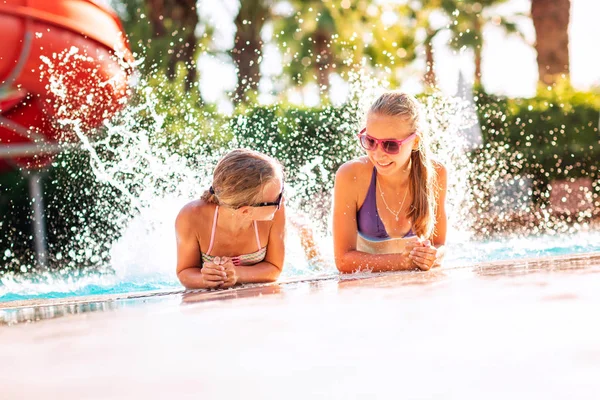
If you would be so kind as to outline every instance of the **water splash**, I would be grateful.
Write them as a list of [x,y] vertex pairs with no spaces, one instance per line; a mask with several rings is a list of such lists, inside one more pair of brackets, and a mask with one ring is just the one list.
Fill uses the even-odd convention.
[[[334,272],[330,220],[333,171],[344,162],[363,153],[354,138],[372,101],[390,84],[373,78],[363,70],[345,75],[349,83],[348,103],[340,107],[326,107],[321,111],[316,131],[309,131],[308,119],[316,116],[302,110],[286,110],[280,104],[251,110],[230,119],[209,110],[199,114],[191,103],[173,103],[168,84],[156,85],[156,77],[140,78],[127,107],[91,134],[81,115],[95,104],[93,98],[85,97],[88,107],[75,108],[62,88],[61,76],[50,81],[56,96],[54,107],[63,132],[77,137],[93,175],[88,187],[82,187],[96,200],[71,212],[79,223],[70,249],[59,249],[54,253],[53,270],[33,275],[5,274],[0,278],[0,300],[80,294],[115,293],[122,291],[180,289],[174,273],[175,259],[174,220],[178,211],[186,202],[199,197],[210,184],[210,177],[218,159],[227,151],[236,147],[251,147],[279,158],[286,167],[290,224],[287,239],[287,257],[283,278],[295,276],[314,276]],[[506,242],[472,242],[475,236],[494,237],[493,224],[506,214],[518,212],[540,216],[534,225],[526,224],[521,233],[543,233],[550,227],[559,233],[562,226],[547,209],[534,207],[532,177],[518,175],[522,169],[522,155],[508,153],[508,146],[471,148],[460,132],[477,122],[467,101],[437,94],[423,99],[432,145],[437,158],[448,167],[449,182],[448,197],[450,265],[457,266],[479,261],[544,253],[544,244],[549,240],[532,238],[523,244],[522,237]],[[66,151],[55,160],[72,173],[63,183],[80,187],[82,157]],[[180,107],[185,114],[185,126],[171,129],[164,107]],[[283,131],[295,144],[311,139],[312,155],[299,152],[280,138]],[[81,55],[71,51],[64,56],[45,61],[50,69],[55,63],[70,62]],[[303,232],[311,232],[315,246],[305,242]],[[22,271],[34,271],[33,266],[21,262]],[[518,190],[518,196],[506,196],[507,190]],[[587,242],[580,249],[596,249]],[[108,223],[104,225],[91,222],[95,218]],[[5,260],[14,258],[12,253],[3,255]],[[560,246],[556,241],[547,253]]]

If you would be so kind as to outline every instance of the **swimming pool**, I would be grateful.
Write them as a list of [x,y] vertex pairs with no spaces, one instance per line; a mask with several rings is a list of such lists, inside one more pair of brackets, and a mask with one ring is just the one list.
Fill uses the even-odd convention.
[[[141,258],[143,250],[131,251],[133,255],[116,267],[113,273],[82,276],[64,275],[45,275],[35,281],[11,276],[2,276],[0,287],[0,303],[8,303],[18,301],[57,299],[72,297],[108,295],[121,295],[129,293],[160,292],[170,292],[184,290],[176,278],[174,272],[175,261],[169,256],[175,252],[170,248],[163,248],[160,255],[152,254],[146,258]],[[600,232],[580,232],[570,235],[515,237],[483,242],[460,241],[458,236],[450,236],[444,268],[449,269],[497,261],[582,254],[600,252]],[[292,234],[289,238],[288,253],[286,264],[280,280],[285,281],[333,276],[338,275],[332,260],[331,247],[323,246],[322,253],[325,265],[311,265],[306,262],[297,237]],[[331,243],[328,237],[319,242]]]

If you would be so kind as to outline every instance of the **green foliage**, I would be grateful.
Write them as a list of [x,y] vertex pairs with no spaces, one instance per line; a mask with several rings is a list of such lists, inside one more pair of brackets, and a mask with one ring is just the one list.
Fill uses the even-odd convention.
[[307,183],[303,196],[330,190],[333,186],[333,175],[340,164],[358,155],[358,147],[354,137],[357,120],[360,116],[355,106],[347,105],[340,107],[328,107],[317,109],[276,106],[253,108],[242,114],[233,116],[229,124],[232,133],[241,146],[253,148],[275,157],[283,163],[286,170],[287,179],[299,183],[303,181]]
[[[233,137],[220,127],[227,124],[227,118],[216,112],[216,106],[204,103],[198,91],[185,92],[181,90],[183,81],[185,77],[184,70],[180,69],[176,79],[170,80],[159,73],[149,77],[143,86],[149,93],[139,93],[132,99],[131,106],[143,106],[149,102],[149,97],[153,99],[153,106],[151,110],[147,109],[140,113],[144,117],[140,123],[139,128],[151,133],[147,136],[154,142],[178,154],[191,156],[200,148],[205,150],[220,149]],[[160,127],[156,126],[155,118],[161,118]]]
[[13,255],[18,254],[22,260],[33,260],[34,255],[30,248],[30,242],[31,230],[29,224],[31,212],[27,184],[27,179],[17,171],[1,171],[0,176],[0,272],[4,269],[9,268],[18,268],[18,266],[12,264]]
[[[269,154],[279,159],[285,165],[286,178],[297,190],[291,201],[303,209],[310,210],[311,204],[326,205],[334,182],[334,174],[340,164],[361,154],[354,136],[362,114],[355,103],[339,107],[307,108],[285,105],[238,108],[232,116],[218,115],[191,96],[183,96],[180,84],[157,81],[150,86],[161,87],[153,112],[140,113],[135,129],[144,129],[153,133],[148,138],[155,144],[186,157],[193,163],[198,154],[218,153],[231,147],[249,147]],[[476,97],[485,146],[502,150],[497,152],[511,174],[531,177],[535,183],[534,197],[539,203],[548,200],[543,194],[551,180],[586,176],[592,178],[598,191],[598,160],[600,156],[600,136],[598,129],[600,106],[600,93],[577,92],[565,85],[530,99],[510,99],[478,93]],[[51,263],[103,269],[108,263],[110,246],[119,236],[123,222],[122,215],[131,211],[129,202],[114,201],[123,197],[109,185],[96,181],[86,154],[64,154],[58,156],[44,181]],[[19,172],[0,174],[0,263],[4,268],[17,269],[24,265],[33,265],[32,239],[30,223],[31,211],[26,181]],[[146,102],[141,92],[131,100],[133,108]],[[82,238],[94,237],[94,242],[82,242]],[[154,124],[157,116],[164,119],[161,124]]]
[[[279,46],[284,58],[284,71],[291,79],[294,84],[300,86],[315,80],[321,85],[327,85],[327,74],[335,72],[341,75],[359,66],[368,65],[385,71],[386,77],[397,84],[399,68],[411,63],[416,58],[416,45],[415,36],[416,24],[409,7],[396,4],[376,4],[363,0],[351,0],[345,6],[333,1],[295,0],[290,2],[294,10],[293,14],[284,16],[274,15],[274,37]],[[386,24],[381,21],[384,15],[394,17],[395,22]]]
[[88,268],[105,272],[109,265],[111,244],[120,238],[123,218],[130,210],[130,204],[123,199],[116,188],[105,182],[99,182],[90,167],[89,154],[81,152],[68,152],[57,155],[44,180],[44,196],[48,237],[48,246],[51,266],[60,266],[72,270]]
[[509,153],[520,152],[524,158],[524,172],[535,176],[538,184],[544,186],[553,180],[573,179],[584,176],[598,180],[598,160],[600,156],[600,135],[599,131],[600,95],[592,92],[577,92],[565,85],[541,93],[537,97],[529,99],[511,99],[479,93],[477,97],[479,116],[485,142],[490,146],[507,146]]
[[[98,182],[91,169],[88,154],[79,153],[63,153],[57,156],[49,170],[41,173],[44,196],[47,238],[50,267],[58,265],[76,270],[87,268],[102,270],[108,265],[110,244],[119,238],[121,229],[118,217],[127,211],[129,204],[114,201],[117,196],[116,189],[107,184]],[[35,268],[35,255],[33,251],[33,239],[31,219],[32,212],[28,189],[28,174],[16,171],[0,174],[0,214],[2,218],[0,225],[0,273],[10,270],[18,270],[25,273]]]
[[187,71],[185,78],[179,81],[186,86],[186,91],[191,92],[197,91],[197,72],[196,59],[201,54],[210,52],[209,46],[215,28],[206,21],[200,21],[197,12],[195,2],[190,0],[185,1],[161,0],[157,1],[141,0],[112,0],[113,6],[118,12],[129,41],[134,57],[137,61],[144,60],[137,67],[146,75],[160,71],[171,79],[175,79],[178,68],[183,68]]
[[524,35],[519,31],[517,21],[522,18],[528,18],[527,16],[518,13],[503,17],[489,11],[494,7],[506,2],[508,0],[431,0],[425,3],[435,8],[439,7],[450,19],[448,26],[429,32],[427,40],[431,40],[440,30],[447,30],[452,34],[448,45],[455,50],[472,49],[475,55],[475,85],[481,84],[481,61],[484,42],[483,28],[490,23],[501,28],[509,35],[516,35],[524,39]]

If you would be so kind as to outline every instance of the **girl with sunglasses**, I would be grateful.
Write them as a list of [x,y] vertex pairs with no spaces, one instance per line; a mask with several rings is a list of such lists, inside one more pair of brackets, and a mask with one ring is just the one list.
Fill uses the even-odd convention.
[[279,277],[284,261],[284,245],[285,213],[283,194],[283,173],[281,165],[274,159],[264,154],[250,150],[238,149],[230,152],[219,161],[213,173],[213,184],[200,199],[187,204],[179,213],[176,220],[177,256],[177,277],[186,288],[227,288],[239,283],[273,282]]
[[420,106],[415,98],[404,93],[389,92],[380,96],[367,112],[366,126],[358,135],[358,140],[366,152],[366,156],[345,163],[337,170],[334,192],[333,229],[335,263],[340,272],[349,273],[366,268],[375,272],[416,269],[427,270],[441,261],[446,236],[447,222],[445,209],[446,183],[446,171],[444,166],[432,159]]

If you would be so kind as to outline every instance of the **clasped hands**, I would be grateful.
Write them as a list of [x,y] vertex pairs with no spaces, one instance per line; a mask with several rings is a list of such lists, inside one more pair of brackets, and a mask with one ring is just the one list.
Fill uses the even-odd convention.
[[408,257],[413,263],[417,267],[421,270],[427,271],[434,266],[441,264],[442,252],[432,244],[430,240],[419,240],[414,242],[414,246],[408,248],[409,252]]
[[231,259],[227,257],[215,257],[212,261],[206,262],[203,265],[201,271],[203,279],[207,288],[228,288],[234,286],[237,282],[238,278],[236,272],[235,267]]

